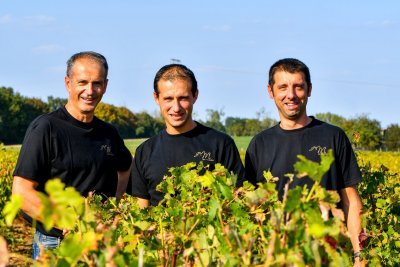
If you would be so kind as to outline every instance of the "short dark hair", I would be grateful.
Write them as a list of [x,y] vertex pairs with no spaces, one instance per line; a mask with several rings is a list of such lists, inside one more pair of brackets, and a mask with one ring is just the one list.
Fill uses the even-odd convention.
[[184,79],[182,80],[190,81],[191,85],[191,91],[193,96],[195,95],[198,90],[197,83],[197,81],[193,72],[188,68],[184,65],[180,64],[171,64],[163,66],[157,73],[154,79],[154,91],[158,96],[159,92],[158,83],[161,79],[166,80],[172,81],[176,79]]
[[269,81],[268,83],[272,88],[275,82],[274,77],[274,76],[277,71],[285,71],[290,73],[294,73],[301,72],[304,74],[307,85],[309,88],[311,85],[311,80],[309,68],[301,61],[297,59],[293,58],[286,58],[279,60],[273,64],[270,68],[269,73]]
[[89,58],[103,65],[105,72],[105,79],[107,79],[108,73],[108,65],[107,61],[105,57],[99,53],[91,51],[83,51],[85,52],[80,52],[73,55],[68,59],[67,64],[67,69],[66,74],[69,78],[71,74],[71,69],[72,69],[76,60],[83,58]]

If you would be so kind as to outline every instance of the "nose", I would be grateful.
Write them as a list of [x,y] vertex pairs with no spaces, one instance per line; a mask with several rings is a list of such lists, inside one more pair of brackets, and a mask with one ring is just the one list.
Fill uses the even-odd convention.
[[172,108],[173,112],[179,112],[181,108],[181,106],[178,99],[175,99],[173,102]]
[[88,83],[85,91],[86,91],[88,95],[92,95],[93,94],[95,90],[93,89],[95,88],[93,84],[94,83]]
[[289,99],[294,99],[296,96],[296,89],[293,87],[292,87],[288,89],[287,92],[286,97]]

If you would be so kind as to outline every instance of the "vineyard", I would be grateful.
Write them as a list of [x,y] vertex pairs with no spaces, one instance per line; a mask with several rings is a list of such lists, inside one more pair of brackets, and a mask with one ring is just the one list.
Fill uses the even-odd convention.
[[[49,228],[54,226],[71,230],[58,249],[46,253],[34,265],[39,266],[352,266],[352,251],[347,234],[342,212],[335,208],[339,198],[337,193],[327,191],[319,186],[318,182],[333,160],[329,153],[322,156],[320,165],[301,158],[295,166],[297,172],[306,173],[317,182],[311,190],[296,188],[287,191],[283,201],[279,202],[272,175],[265,172],[266,182],[256,189],[249,184],[234,190],[235,179],[222,165],[211,171],[207,171],[207,166],[190,164],[170,169],[171,176],[160,184],[158,189],[167,194],[160,206],[140,210],[133,198],[126,196],[118,202],[112,198],[105,201],[95,195],[83,199],[73,188],[66,188],[57,178],[46,184],[47,195],[41,195],[44,204],[42,215],[45,226]],[[371,266],[400,266],[400,154],[385,152],[357,152],[364,179],[359,186],[359,192],[364,206],[363,225],[368,235],[361,257]],[[10,198],[12,178],[19,148],[0,147],[0,211],[0,262],[0,266],[8,260],[10,265],[31,266],[30,251],[18,249],[31,243],[32,230],[24,224],[23,236],[15,234],[23,222],[17,214],[22,201],[18,197]],[[333,216],[321,215],[321,205]]]

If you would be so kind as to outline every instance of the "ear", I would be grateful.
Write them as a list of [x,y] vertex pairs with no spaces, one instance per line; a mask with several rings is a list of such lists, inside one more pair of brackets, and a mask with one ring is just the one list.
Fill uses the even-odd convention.
[[159,95],[155,92],[153,90],[153,97],[155,101],[158,105],[160,105],[159,102]]
[[197,101],[198,96],[199,92],[199,90],[198,90],[195,92],[193,104]]
[[271,99],[275,98],[274,97],[273,89],[269,84],[268,87],[268,92]]
[[309,98],[311,96],[312,88],[312,84],[309,85],[311,86],[309,86],[307,94]]
[[71,79],[67,76],[65,76],[64,80],[65,86],[68,92],[70,93],[71,89]]
[[108,79],[106,79],[104,85],[104,90],[103,94],[105,94],[107,90],[108,83]]

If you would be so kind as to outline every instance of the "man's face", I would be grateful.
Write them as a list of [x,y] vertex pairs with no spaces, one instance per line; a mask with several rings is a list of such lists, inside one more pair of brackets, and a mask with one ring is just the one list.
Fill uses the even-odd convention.
[[274,80],[275,82],[272,89],[270,85],[268,87],[268,91],[271,98],[274,99],[276,105],[278,109],[281,121],[286,120],[294,121],[298,121],[307,117],[306,112],[306,108],[308,97],[311,96],[311,87],[312,86],[308,87],[303,72],[290,73],[285,71],[277,71],[274,75]]
[[164,80],[162,79],[158,82],[159,94],[154,93],[154,98],[157,104],[159,105],[161,114],[165,121],[168,134],[177,134],[186,132],[194,128],[195,125],[192,119],[192,110],[198,95],[198,91],[194,96],[191,91],[191,84],[189,81],[181,79],[169,80]]
[[101,100],[103,95],[106,91],[108,81],[105,77],[105,70],[101,63],[99,63],[89,58],[81,58],[76,60],[71,70],[70,77],[66,76],[65,79],[65,85],[69,94],[68,105],[71,115],[80,120],[80,118],[87,116],[93,116],[95,108]]

